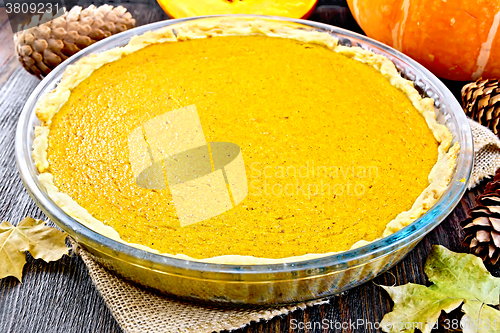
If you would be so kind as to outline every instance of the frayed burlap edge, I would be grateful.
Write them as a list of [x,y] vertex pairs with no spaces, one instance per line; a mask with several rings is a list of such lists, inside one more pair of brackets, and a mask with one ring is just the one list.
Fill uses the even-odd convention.
[[496,170],[500,167],[500,140],[493,132],[472,119],[468,119],[472,131],[474,146],[475,161],[468,187],[470,189],[476,186],[484,179],[490,178],[495,175]]
[[277,316],[284,315],[298,309],[304,309],[310,306],[328,303],[328,300],[320,300],[297,304],[289,306],[264,308],[230,308],[201,305],[172,299],[141,288],[118,277],[97,263],[92,254],[79,246],[73,239],[69,240],[73,246],[73,251],[81,257],[88,269],[91,279],[113,315],[125,333],[131,333],[189,333],[193,332],[208,333],[241,328],[252,322],[257,322],[261,320],[269,320]]

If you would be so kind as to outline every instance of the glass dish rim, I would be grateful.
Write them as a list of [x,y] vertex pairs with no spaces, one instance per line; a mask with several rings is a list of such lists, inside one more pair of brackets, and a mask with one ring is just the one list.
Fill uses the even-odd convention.
[[[87,244],[98,246],[106,253],[121,253],[144,267],[144,261],[154,264],[155,267],[164,266],[203,272],[238,274],[263,274],[273,272],[314,271],[320,269],[361,265],[373,258],[380,257],[398,249],[401,245],[423,236],[439,224],[455,207],[465,192],[472,169],[473,161],[473,154],[467,158],[463,152],[473,152],[473,144],[471,131],[464,112],[454,112],[461,109],[458,102],[445,85],[424,67],[404,54],[370,38],[342,28],[312,21],[272,16],[237,14],[233,15],[211,15],[161,21],[138,27],[107,38],[90,46],[66,60],[39,83],[24,106],[17,126],[15,143],[16,159],[20,175],[26,188],[35,201],[57,225],[70,234],[75,232],[76,238]],[[411,224],[389,236],[381,238],[361,247],[317,258],[284,263],[237,265],[233,264],[211,263],[175,258],[142,250],[106,237],[86,227],[67,214],[49,198],[28,169],[31,156],[31,149],[26,149],[29,130],[30,120],[33,116],[36,103],[41,92],[47,85],[51,84],[54,78],[62,73],[68,65],[89,54],[100,47],[114,42],[120,39],[142,34],[150,30],[155,30],[183,22],[224,17],[232,17],[254,19],[266,19],[297,23],[331,33],[363,41],[403,61],[426,78],[452,106],[449,112],[454,114],[463,136],[455,172],[445,192],[432,208]]]

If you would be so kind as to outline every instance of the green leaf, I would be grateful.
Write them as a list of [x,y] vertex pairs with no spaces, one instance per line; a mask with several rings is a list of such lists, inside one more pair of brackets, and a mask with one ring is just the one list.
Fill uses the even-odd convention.
[[461,305],[463,299],[458,299],[450,297],[436,290],[421,285],[409,283],[401,286],[393,287],[382,286],[389,294],[394,302],[394,306],[393,311],[385,315],[381,324],[385,332],[413,332],[417,328],[424,333],[430,332],[437,321],[442,310],[449,312],[455,309]]
[[500,311],[497,310],[483,303],[476,301],[466,301],[461,309],[466,314],[462,317],[461,324],[464,333],[500,333]]
[[500,285],[500,279],[492,276],[486,269],[482,260],[476,256],[469,254],[456,253],[449,250],[442,246],[434,246],[432,251],[427,260],[424,270],[430,281],[434,283],[442,293],[452,297],[478,301],[489,304],[495,305],[499,305]]
[[386,332],[414,332],[416,328],[426,333],[431,331],[442,310],[449,312],[458,307],[465,301],[463,310],[466,314],[463,319],[466,324],[472,319],[476,319],[476,325],[472,327],[465,327],[464,332],[474,333],[485,332],[498,332],[490,326],[487,330],[484,325],[478,325],[482,319],[492,322],[498,318],[498,328],[500,328],[500,321],[499,312],[485,304],[499,305],[500,279],[494,277],[488,272],[480,258],[470,254],[455,253],[441,246],[434,246],[427,260],[424,271],[433,285],[426,287],[422,285],[408,284],[397,287],[384,287],[394,301],[393,311],[385,315],[382,322],[382,329]]
[[46,226],[43,222],[27,217],[16,227],[6,221],[0,224],[0,279],[9,276],[15,276],[20,282],[22,279],[22,274],[26,259],[25,251],[29,251],[36,259],[40,258],[47,262],[60,259],[64,254],[68,254],[68,249],[65,244],[67,234],[59,230]]

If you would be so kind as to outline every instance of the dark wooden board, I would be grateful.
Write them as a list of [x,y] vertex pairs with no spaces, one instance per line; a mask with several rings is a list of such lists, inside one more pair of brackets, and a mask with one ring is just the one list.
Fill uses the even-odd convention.
[[[95,289],[84,265],[80,258],[72,256],[50,264],[28,257],[22,285],[14,278],[0,279],[0,333],[61,332],[100,332],[105,333],[122,332]],[[452,214],[438,227],[434,230],[401,262],[386,273],[363,285],[331,298],[330,303],[294,312],[267,322],[253,323],[238,332],[325,332],[330,331],[359,332],[377,332],[367,324],[356,324],[360,320],[373,323],[381,321],[383,317],[391,308],[390,298],[378,285],[397,285],[410,282],[427,283],[422,267],[433,244],[440,244],[457,251],[464,251],[460,243],[461,235],[459,223],[465,216],[466,210],[474,204],[476,190],[466,194]],[[39,81],[24,70],[15,56],[11,30],[4,8],[0,9],[0,221],[7,220],[17,225],[25,216],[47,219],[27,194],[17,172],[14,155],[14,136],[18,118],[24,104]],[[320,1],[311,19],[344,26],[353,30],[360,31],[349,12],[344,1]],[[167,17],[156,4],[149,0],[144,0],[139,3],[127,2],[126,6],[135,13],[139,25],[160,20]],[[355,323],[344,330],[328,330],[321,327],[325,320],[333,325]],[[294,329],[301,322],[317,325],[312,330]],[[460,84],[448,83],[458,97]],[[497,267],[489,267],[496,276],[500,275]],[[450,315],[457,318],[461,315],[457,312]],[[443,324],[438,331],[445,332]]]

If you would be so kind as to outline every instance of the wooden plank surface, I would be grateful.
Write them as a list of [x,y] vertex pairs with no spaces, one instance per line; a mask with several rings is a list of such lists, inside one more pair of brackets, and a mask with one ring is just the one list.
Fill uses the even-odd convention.
[[[118,325],[93,286],[83,262],[77,256],[65,257],[61,261],[48,263],[28,257],[22,285],[14,278],[0,279],[0,332],[28,333],[33,332],[108,332],[122,332]],[[279,317],[267,322],[252,323],[238,332],[341,332],[377,332],[368,323],[380,322],[384,314],[391,310],[390,298],[378,285],[397,285],[410,282],[427,283],[422,267],[433,244],[441,244],[453,250],[464,251],[460,243],[461,235],[459,223],[465,216],[466,210],[474,204],[475,191],[466,194],[458,206],[446,220],[426,237],[405,259],[386,273],[363,285],[331,298],[330,303],[294,312],[287,316]],[[39,80],[26,72],[19,63],[15,55],[11,31],[4,8],[0,9],[0,221],[7,220],[17,225],[25,216],[47,219],[27,194],[17,172],[14,155],[14,137],[17,120],[24,104]],[[354,30],[358,30],[343,1],[320,1],[311,19],[339,25],[343,24]],[[159,8],[150,3],[148,5],[140,4],[140,9],[136,14],[140,24],[156,21],[165,17]],[[313,330],[304,330],[297,327],[300,322],[316,325]],[[459,94],[460,85],[450,84],[455,94]],[[326,321],[333,329],[324,329],[321,324]],[[489,267],[495,275],[500,275],[497,267]],[[334,329],[341,324],[348,325],[347,329]],[[453,312],[450,317],[459,318],[459,312]],[[132,4],[126,4],[131,10],[138,9]],[[438,331],[445,332],[443,324]],[[358,320],[363,320],[364,324],[358,324]]]

